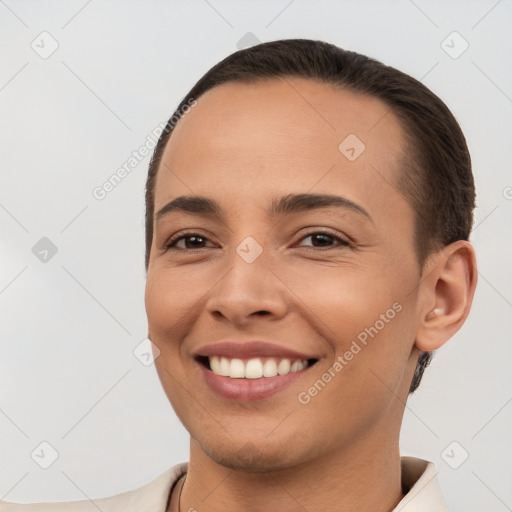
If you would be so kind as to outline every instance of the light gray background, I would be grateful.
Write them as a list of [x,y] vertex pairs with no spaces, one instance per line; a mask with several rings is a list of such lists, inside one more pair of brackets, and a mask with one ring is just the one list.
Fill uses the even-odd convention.
[[[0,0],[0,146],[1,162],[0,199],[1,257],[0,286],[0,498],[17,502],[73,500],[108,496],[142,485],[173,464],[188,459],[188,437],[162,391],[154,366],[144,366],[132,353],[147,333],[144,306],[143,190],[149,156],[139,164],[102,202],[94,198],[91,191],[117,170],[159,124],[165,122],[185,93],[207,69],[234,50],[248,31],[263,41],[294,37],[321,39],[377,58],[420,79],[449,105],[465,132],[472,155],[478,194],[475,230],[472,239],[478,253],[479,281],[472,313],[461,331],[437,353],[418,392],[408,401],[401,439],[402,452],[435,461],[448,506],[455,512],[512,510],[512,341],[511,219],[512,215],[511,135],[512,107],[511,37],[512,5],[510,1],[237,1],[30,1]],[[60,455],[48,469],[41,469],[29,455],[46,440]],[[470,44],[459,58],[450,57],[440,44],[455,30]],[[44,236],[58,247],[58,252],[45,263],[36,258],[31,248]],[[57,51],[43,60],[30,43],[49,50],[51,41],[39,35],[46,30],[59,44]],[[460,51],[463,40],[451,38],[445,43]],[[470,457],[456,470],[449,466],[461,461],[466,450]]]

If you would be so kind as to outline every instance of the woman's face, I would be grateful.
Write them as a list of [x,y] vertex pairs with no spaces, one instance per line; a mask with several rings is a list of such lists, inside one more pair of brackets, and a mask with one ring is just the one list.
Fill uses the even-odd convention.
[[[419,270],[413,243],[413,210],[394,185],[400,169],[400,154],[404,150],[401,128],[396,118],[381,101],[316,82],[293,77],[254,84],[227,83],[208,91],[178,124],[164,152],[155,187],[155,222],[145,296],[150,338],[161,352],[155,363],[162,385],[179,418],[191,434],[195,448],[226,467],[268,470],[294,466],[318,458],[358,449],[358,445],[375,446],[398,431],[417,356],[414,348]],[[299,198],[280,204],[281,199],[297,195],[325,195],[341,197],[337,204]],[[172,201],[183,196],[201,196],[209,201],[190,203],[183,200],[157,214]]]

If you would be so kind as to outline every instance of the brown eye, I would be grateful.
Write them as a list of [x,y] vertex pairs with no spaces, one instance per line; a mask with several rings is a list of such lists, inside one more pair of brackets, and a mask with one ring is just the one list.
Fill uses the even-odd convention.
[[[209,239],[197,233],[186,233],[179,236],[175,237],[168,241],[165,245],[166,250],[172,249],[187,250],[200,249],[204,248],[203,244],[210,240]],[[184,240],[185,246],[179,247],[177,245],[180,241]]]
[[307,246],[315,248],[336,248],[332,244],[332,239],[339,244],[337,245],[345,247],[350,245],[347,241],[340,237],[336,235],[329,232],[318,231],[310,233],[302,238],[301,241],[311,238],[312,244]]

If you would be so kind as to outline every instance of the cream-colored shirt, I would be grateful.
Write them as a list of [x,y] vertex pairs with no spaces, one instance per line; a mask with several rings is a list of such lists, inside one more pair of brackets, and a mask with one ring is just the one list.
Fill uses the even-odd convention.
[[[187,470],[188,464],[182,463],[171,467],[147,484],[136,489],[109,497],[89,500],[24,504],[18,504],[0,501],[0,512],[147,512],[165,512],[172,489],[179,479]],[[436,470],[433,463],[421,459],[410,457],[402,457],[402,488],[408,492],[392,512],[448,512],[438,483]]]

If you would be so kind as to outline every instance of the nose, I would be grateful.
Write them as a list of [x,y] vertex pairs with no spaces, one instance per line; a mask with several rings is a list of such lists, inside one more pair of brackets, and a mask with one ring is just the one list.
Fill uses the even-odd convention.
[[257,318],[265,317],[269,320],[277,320],[285,316],[288,305],[286,296],[287,292],[286,286],[280,278],[276,269],[271,269],[262,253],[254,262],[249,263],[235,253],[230,262],[231,266],[213,289],[206,304],[207,310],[215,317],[224,319],[240,327],[252,322]]

